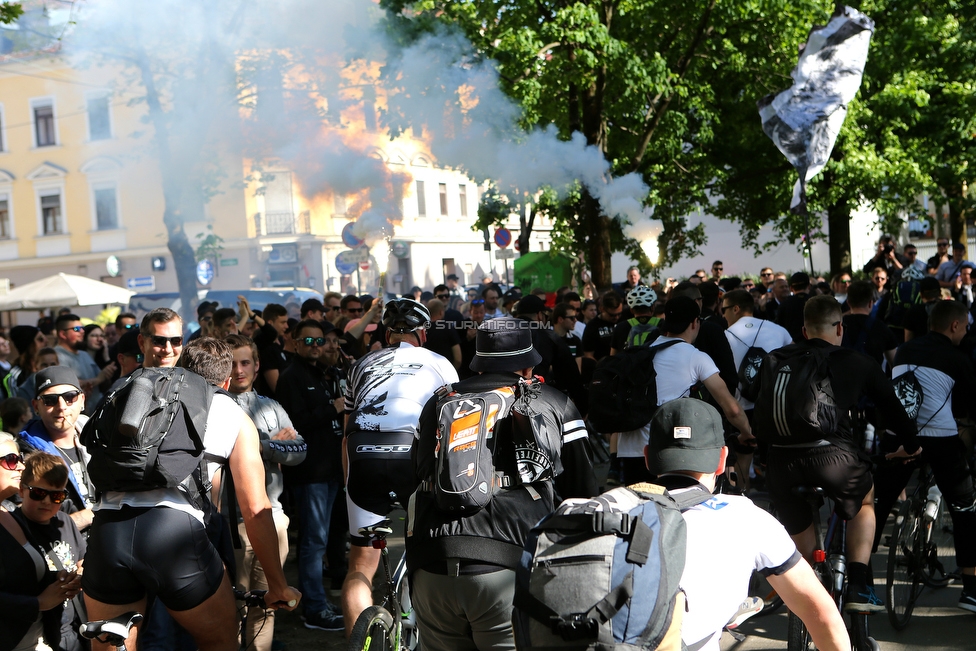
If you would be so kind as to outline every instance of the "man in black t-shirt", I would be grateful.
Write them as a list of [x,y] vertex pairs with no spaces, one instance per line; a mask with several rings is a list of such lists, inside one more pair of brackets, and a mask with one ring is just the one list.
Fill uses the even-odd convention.
[[790,277],[790,288],[793,294],[792,296],[783,300],[777,312],[776,323],[786,329],[793,338],[793,342],[801,342],[804,338],[802,333],[803,325],[803,315],[804,305],[809,297],[810,283],[810,276],[803,272],[797,272]]
[[872,314],[874,303],[873,297],[874,289],[870,282],[864,281],[856,281],[849,286],[846,303],[851,309],[843,318],[844,331],[842,347],[854,349],[866,354],[881,365],[886,357],[890,368],[893,363],[895,352],[899,342],[877,313]]
[[424,347],[446,358],[456,369],[461,365],[462,356],[456,321],[445,319],[445,303],[436,298],[430,300],[427,305],[431,320]]
[[601,309],[600,314],[587,324],[582,339],[584,356],[598,361],[610,354],[613,330],[623,312],[623,306],[619,295],[614,292],[607,292],[600,301]]
[[288,328],[288,316],[286,308],[280,304],[269,303],[263,310],[259,323],[260,327],[253,338],[255,344],[259,349],[261,376],[255,384],[255,388],[261,395],[274,398],[277,382],[280,372],[284,370],[288,363],[281,340]]
[[941,300],[941,288],[937,279],[933,277],[927,277],[919,281],[920,303],[914,305],[906,312],[902,323],[904,331],[904,340],[908,341],[914,338],[924,335],[928,332],[928,319],[935,302]]

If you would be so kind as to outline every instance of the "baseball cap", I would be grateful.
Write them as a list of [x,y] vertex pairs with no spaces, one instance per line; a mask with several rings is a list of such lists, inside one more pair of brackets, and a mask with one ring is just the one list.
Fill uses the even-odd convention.
[[60,385],[69,385],[81,390],[80,383],[76,374],[73,370],[68,367],[59,365],[49,367],[37,372],[35,376],[35,398],[40,395],[42,391],[50,387]]
[[446,278],[447,281],[453,280],[457,281],[460,278],[455,274],[449,274]]
[[804,272],[797,272],[791,275],[789,283],[791,287],[804,287],[809,286],[810,282],[810,278],[808,274]]
[[680,398],[665,403],[658,408],[651,421],[648,448],[648,467],[651,473],[657,474],[676,471],[715,473],[719,463],[721,450],[725,444],[721,417],[716,409],[703,401],[692,398]]
[[693,321],[699,317],[701,312],[696,301],[686,296],[673,297],[666,302],[664,312],[665,318],[661,325],[661,329],[665,332],[671,334],[676,334],[683,333]]
[[118,354],[135,356],[142,352],[138,343],[139,329],[132,329],[127,331],[119,338],[116,350]]

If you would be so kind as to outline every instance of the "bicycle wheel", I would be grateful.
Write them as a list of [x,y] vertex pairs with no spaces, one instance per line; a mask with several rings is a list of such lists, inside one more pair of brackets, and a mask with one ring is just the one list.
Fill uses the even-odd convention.
[[[815,647],[807,629],[800,618],[791,611],[788,612],[787,647],[788,651],[813,651]],[[832,578],[833,574],[829,567],[824,563],[815,563],[812,568],[827,592],[831,593]]]
[[934,522],[926,524],[927,533],[926,537],[927,541],[926,554],[922,567],[922,579],[927,586],[934,588],[941,588],[947,586],[953,578],[949,575],[955,566],[955,551],[953,535],[953,522],[947,505],[943,499]]
[[419,647],[419,630],[416,623],[416,615],[414,612],[410,595],[408,579],[405,573],[401,579],[397,587],[399,601],[401,610],[400,617],[401,626],[400,641],[400,647],[401,651],[413,651]]
[[356,621],[349,638],[348,647],[349,651],[399,651],[393,647],[393,618],[385,608],[374,605],[364,610]]
[[920,592],[920,569],[924,558],[925,548],[921,518],[917,510],[917,504],[909,499],[901,507],[890,539],[886,586],[886,607],[892,627],[898,630],[903,630],[910,620],[914,606]]

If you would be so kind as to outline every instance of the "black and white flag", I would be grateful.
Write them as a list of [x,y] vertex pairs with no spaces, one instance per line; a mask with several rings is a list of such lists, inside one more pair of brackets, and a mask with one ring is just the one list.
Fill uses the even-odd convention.
[[791,74],[794,82],[790,89],[764,97],[758,103],[763,130],[797,170],[799,177],[794,189],[791,210],[800,214],[806,207],[806,185],[826,164],[846,115],[848,103],[852,100],[860,86],[874,24],[869,17],[850,7],[844,7],[833,15],[826,27],[814,27],[801,51],[798,64]]

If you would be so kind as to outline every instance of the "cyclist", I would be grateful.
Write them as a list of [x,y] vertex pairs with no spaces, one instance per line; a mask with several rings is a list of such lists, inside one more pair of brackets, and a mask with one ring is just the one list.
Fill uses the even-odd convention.
[[[682,624],[682,638],[687,647],[707,651],[718,651],[722,629],[747,596],[749,579],[754,571],[762,572],[790,609],[805,622],[818,649],[849,650],[851,646],[843,619],[807,562],[802,558],[781,524],[747,498],[731,495],[715,495],[709,500],[682,513],[687,526],[686,562],[680,585],[686,596],[686,611]],[[645,450],[648,468],[659,477],[654,481],[675,494],[702,485],[710,492],[714,491],[716,474],[723,472],[728,454],[720,415],[710,404],[690,398],[682,398],[662,404],[651,420],[649,445]],[[735,536],[727,536],[730,531],[740,532]]]
[[653,317],[653,307],[658,298],[655,291],[649,287],[640,284],[628,292],[626,300],[633,317],[616,325],[613,329],[610,354],[615,355],[625,348],[644,345],[654,338],[652,334],[660,320]]
[[352,545],[349,554],[349,567],[342,591],[343,614],[347,637],[361,612],[372,604],[372,580],[380,559],[380,551],[370,546],[370,540],[359,535],[359,529],[382,521],[397,503],[404,505],[415,486],[410,469],[410,452],[423,406],[439,387],[458,381],[457,371],[447,359],[423,347],[430,318],[427,308],[413,299],[401,298],[387,302],[383,318],[388,347],[365,355],[350,371],[345,394],[345,437],[343,444],[346,496]]
[[[951,301],[937,301],[933,308],[929,320],[929,333],[906,342],[897,352],[892,373],[903,399],[914,413],[912,398],[919,395],[921,400],[915,416],[919,436],[924,441],[921,460],[930,465],[952,519],[957,562],[962,572],[963,590],[958,604],[960,608],[976,613],[976,494],[964,444],[959,437],[955,417],[974,416],[972,396],[976,385],[973,366],[958,346],[967,331],[968,311],[962,303]],[[874,475],[878,500],[876,508],[877,520],[875,539],[876,546],[889,511],[898,495],[907,484],[914,467],[899,464],[881,466]],[[886,436],[882,438],[882,451],[890,452],[898,448],[894,437]],[[920,392],[908,378],[912,376],[917,381]]]
[[[537,380],[524,388],[525,394],[515,401],[507,426],[495,425],[499,434],[492,445],[494,468],[501,484],[486,507],[468,516],[439,509],[429,484],[422,485],[411,500],[411,514],[406,541],[407,562],[413,583],[413,602],[425,651],[454,651],[458,649],[513,649],[512,614],[516,568],[529,529],[540,519],[552,512],[562,497],[590,497],[597,492],[587,451],[587,430],[575,406],[564,394]],[[486,322],[477,332],[477,354],[470,367],[480,374],[451,386],[458,394],[487,392],[533,378],[532,371],[542,357],[533,347],[530,325],[522,320],[503,317]],[[414,480],[427,482],[433,477],[438,445],[438,398],[433,397],[424,408],[412,456]]]
[[[840,347],[843,335],[841,306],[832,296],[814,296],[804,303],[804,341],[783,348],[766,357],[756,382],[755,431],[770,443],[767,463],[769,492],[781,520],[805,557],[810,559],[815,543],[812,510],[803,497],[792,493],[793,486],[818,485],[834,500],[837,513],[847,521],[848,589],[845,609],[854,612],[877,612],[885,609],[874,591],[869,566],[875,528],[873,483],[870,463],[860,457],[853,436],[849,412],[863,395],[873,401],[881,418],[903,446],[897,453],[898,457],[915,456],[920,452],[915,426],[896,397],[892,386],[878,364],[863,354]],[[812,391],[819,397],[815,424],[803,426],[799,404],[790,404],[783,410],[790,398]],[[822,377],[809,366],[825,358],[826,376]],[[807,382],[794,394],[795,385],[805,378]]]
[[[145,612],[147,591],[155,593],[174,619],[193,636],[201,651],[234,651],[239,648],[235,600],[220,556],[207,537],[202,512],[191,504],[178,487],[135,492],[103,492],[97,500],[82,582],[89,620],[110,619],[130,611]],[[204,452],[209,459],[226,460],[234,480],[237,499],[250,542],[265,571],[269,586],[267,604],[292,610],[302,595],[287,584],[278,557],[278,542],[265,485],[258,436],[252,422],[230,396],[218,392],[213,396],[204,439]],[[145,362],[175,360],[182,349],[182,324],[177,314],[166,308],[156,308],[145,317],[140,328],[140,339],[144,344]],[[192,354],[196,367],[210,383],[225,388],[229,383],[233,357],[227,344],[205,337],[194,344]],[[127,647],[136,651],[137,628],[131,629]],[[218,465],[207,463],[211,478]],[[95,642],[92,648],[108,650],[108,646]]]

